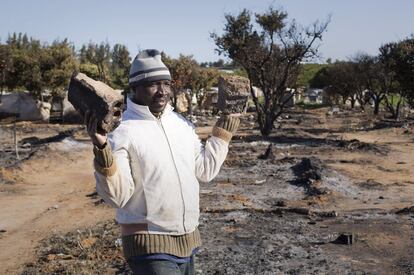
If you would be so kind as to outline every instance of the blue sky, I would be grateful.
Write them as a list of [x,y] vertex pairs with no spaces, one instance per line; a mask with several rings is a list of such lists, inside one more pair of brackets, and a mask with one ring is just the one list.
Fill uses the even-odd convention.
[[333,15],[320,49],[321,61],[329,57],[336,59],[345,59],[360,51],[375,55],[379,46],[383,43],[402,39],[414,33],[414,0],[284,0],[274,1],[252,0],[210,0],[206,1],[174,0],[141,1],[123,0],[114,1],[104,0],[66,0],[0,0],[0,38],[3,43],[11,32],[23,32],[44,42],[51,42],[55,39],[67,38],[79,48],[83,43],[108,41],[111,45],[118,43],[126,44],[133,56],[142,48],[157,48],[174,57],[180,54],[192,54],[199,61],[215,61],[220,57],[214,52],[215,46],[210,36],[211,32],[221,33],[225,22],[224,13],[238,14],[244,7],[254,12],[263,12],[271,5],[284,10],[299,23],[307,25],[318,19],[325,20],[329,14]]

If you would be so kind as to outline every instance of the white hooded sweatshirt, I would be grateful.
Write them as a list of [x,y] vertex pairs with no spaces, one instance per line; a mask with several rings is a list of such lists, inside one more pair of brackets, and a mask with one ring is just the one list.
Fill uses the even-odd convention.
[[108,203],[117,208],[116,220],[121,224],[147,224],[149,234],[156,234],[180,235],[192,232],[197,228],[199,217],[199,181],[206,182],[211,181],[217,174],[226,157],[228,150],[228,142],[224,139],[214,136],[210,137],[204,146],[195,132],[194,126],[181,116],[173,111],[171,106],[167,105],[163,113],[159,119],[152,114],[147,106],[138,105],[127,99],[127,110],[123,113],[121,125],[109,135],[109,140],[112,150],[115,169],[111,175],[105,175],[99,172],[95,172],[97,192]]

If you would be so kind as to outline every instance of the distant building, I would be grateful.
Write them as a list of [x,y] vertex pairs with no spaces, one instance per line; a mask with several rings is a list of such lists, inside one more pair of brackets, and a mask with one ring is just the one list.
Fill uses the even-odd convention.
[[322,89],[309,88],[304,92],[303,97],[303,102],[306,103],[310,103],[321,104],[325,103],[324,96],[324,90]]

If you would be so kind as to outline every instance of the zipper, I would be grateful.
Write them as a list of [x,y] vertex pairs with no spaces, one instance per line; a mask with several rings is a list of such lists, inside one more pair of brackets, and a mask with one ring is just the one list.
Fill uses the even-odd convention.
[[184,197],[183,198],[182,182],[180,178],[176,163],[174,157],[171,146],[169,140],[162,123],[161,118],[157,118],[157,121],[164,134],[165,137],[170,151],[170,156],[175,168],[180,187],[180,192],[183,205],[183,226],[184,232],[187,232],[185,225],[185,213],[186,213]]

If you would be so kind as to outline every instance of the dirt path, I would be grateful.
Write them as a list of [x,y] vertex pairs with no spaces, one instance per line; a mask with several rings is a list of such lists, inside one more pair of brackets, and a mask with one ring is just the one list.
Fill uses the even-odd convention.
[[0,274],[10,274],[19,273],[25,263],[33,259],[35,247],[40,240],[56,232],[64,232],[76,228],[95,224],[99,221],[110,219],[113,215],[113,210],[108,207],[96,207],[91,199],[85,195],[94,192],[94,180],[92,170],[92,158],[91,147],[84,148],[79,151],[69,153],[64,151],[55,150],[51,148],[46,151],[47,156],[36,156],[22,165],[19,172],[23,178],[23,182],[8,186],[3,186],[0,195],[0,229],[5,229],[6,233],[0,233]]
[[[312,110],[312,112],[291,112],[282,126],[267,140],[262,139],[257,129],[253,129],[249,121],[245,122],[232,142],[227,160],[215,180],[209,184],[201,185],[201,209],[200,229],[205,242],[200,252],[198,268],[209,274],[302,274],[304,269],[310,274],[362,274],[369,270],[372,274],[413,274],[413,210],[397,215],[397,210],[412,206],[414,187],[413,130],[400,127],[372,129],[373,122],[362,114],[350,113],[343,116],[326,116],[326,110]],[[114,210],[104,205],[95,206],[94,200],[86,196],[94,191],[91,147],[79,130],[76,135],[48,145],[48,149],[37,154],[19,168],[16,174],[22,178],[21,183],[0,185],[0,230],[5,229],[6,233],[0,233],[0,274],[20,273],[28,261],[32,263],[26,270],[28,274],[51,273],[64,270],[67,274],[114,272],[126,272],[120,248],[114,245],[119,237],[118,226],[111,221],[101,224],[97,222],[114,218]],[[58,126],[38,128],[27,125],[28,135],[52,135],[62,130]],[[342,232],[351,232],[358,241],[351,246],[338,245],[332,241]],[[334,210],[335,216],[321,216],[289,211],[296,209],[309,209],[326,213]],[[85,249],[79,247],[79,240],[90,241],[91,231],[100,242]],[[206,138],[211,132],[211,127],[204,122],[196,129],[201,138]],[[46,241],[36,255],[34,251],[40,240],[50,238],[54,232],[59,234],[58,241]],[[259,158],[268,148],[271,143],[273,147],[273,156],[268,159]],[[112,263],[108,267],[100,266],[101,254]],[[57,250],[65,246],[64,260],[59,259]],[[65,242],[60,241],[60,236],[65,236]],[[307,168],[304,159],[311,163]],[[49,255],[51,260],[44,261]]]

